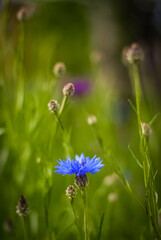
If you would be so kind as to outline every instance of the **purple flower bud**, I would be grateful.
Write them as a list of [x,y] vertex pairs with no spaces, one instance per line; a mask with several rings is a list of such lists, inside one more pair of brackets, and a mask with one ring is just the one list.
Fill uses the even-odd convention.
[[63,89],[63,93],[64,95],[69,97],[70,96],[74,95],[75,89],[74,85],[72,84],[74,83],[69,83],[65,85]]

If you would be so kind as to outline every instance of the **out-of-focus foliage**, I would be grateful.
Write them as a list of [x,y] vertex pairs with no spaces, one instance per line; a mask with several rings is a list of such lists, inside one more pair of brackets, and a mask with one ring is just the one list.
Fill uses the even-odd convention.
[[[90,239],[115,239],[119,240],[128,239],[151,239],[150,230],[147,216],[134,197],[131,197],[114,171],[112,160],[105,152],[109,150],[117,161],[125,178],[130,185],[140,202],[144,205],[144,187],[142,170],[137,164],[128,148],[128,144],[139,159],[139,138],[136,114],[128,102],[129,97],[134,103],[128,71],[121,63],[121,53],[120,48],[112,60],[108,58],[108,52],[105,58],[98,51],[93,50],[93,43],[92,39],[94,26],[91,19],[91,5],[85,3],[64,1],[45,3],[30,3],[25,6],[30,15],[23,21],[17,20],[17,12],[22,6],[18,4],[9,3],[1,8],[0,19],[0,192],[0,233],[1,239],[23,239],[23,225],[21,221],[21,217],[16,214],[16,206],[20,196],[24,195],[31,211],[25,218],[25,223],[28,239],[79,239],[79,234],[76,227],[69,199],[65,196],[65,191],[69,185],[74,184],[74,176],[62,176],[53,172],[59,158],[66,159],[67,153],[70,153],[72,158],[77,154],[83,153],[91,158],[96,154],[102,159],[105,166],[100,172],[93,175],[88,175],[89,182],[88,187],[88,219]],[[51,114],[47,105],[52,98],[61,103],[63,96],[62,89],[67,82],[79,82],[88,83],[76,90],[80,93],[71,97],[69,106],[63,113],[61,118],[63,125],[67,131],[63,134],[57,120],[55,114]],[[160,155],[161,130],[160,114],[152,126],[153,132],[149,140],[150,152],[152,160],[153,168],[158,170],[155,178],[156,190],[159,196],[161,173]],[[149,122],[156,113],[160,111],[159,97],[151,89],[152,84],[147,80],[146,90],[142,94],[142,114],[144,122]],[[53,68],[56,62],[65,62],[67,73],[59,79],[54,76]],[[82,227],[83,223],[82,203],[79,191],[75,198],[75,206]],[[97,118],[97,131],[87,123],[87,117],[93,113]],[[114,64],[110,66],[105,75],[103,69],[108,62],[112,62],[120,57],[120,68]],[[127,79],[126,95],[120,87],[123,76]],[[145,63],[141,67],[141,73],[145,84],[147,72]],[[118,80],[112,78],[111,71],[117,74]],[[159,209],[161,203],[159,197],[158,202]],[[99,238],[100,228],[102,233]]]

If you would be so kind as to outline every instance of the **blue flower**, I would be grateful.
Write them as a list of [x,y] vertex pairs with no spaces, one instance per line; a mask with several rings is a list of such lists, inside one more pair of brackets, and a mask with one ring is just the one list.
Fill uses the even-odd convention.
[[99,160],[101,159],[96,157],[95,155],[91,160],[89,157],[85,157],[83,153],[80,156],[80,158],[77,154],[75,157],[75,159],[70,160],[70,159],[68,156],[66,161],[64,160],[59,159],[58,163],[60,164],[55,167],[58,170],[54,171],[54,172],[65,175],[67,174],[71,175],[72,174],[76,174],[76,176],[84,175],[89,172],[92,174],[96,173],[96,172],[100,171],[101,168],[104,167],[104,164],[100,164],[103,162]]

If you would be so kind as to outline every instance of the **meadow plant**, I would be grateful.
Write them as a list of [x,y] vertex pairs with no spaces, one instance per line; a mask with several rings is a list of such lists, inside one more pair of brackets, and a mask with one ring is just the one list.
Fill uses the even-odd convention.
[[148,216],[150,225],[153,229],[154,232],[157,239],[161,239],[161,235],[159,231],[158,224],[158,206],[156,198],[155,181],[155,175],[154,171],[152,167],[152,161],[150,155],[148,143],[148,139],[150,136],[152,132],[150,125],[146,123],[142,122],[142,113],[143,111],[141,107],[141,89],[140,82],[139,65],[141,61],[143,61],[144,57],[144,53],[140,45],[136,43],[133,43],[127,52],[127,61],[129,62],[132,74],[132,81],[134,81],[135,92],[136,102],[136,109],[133,105],[133,108],[135,111],[137,115],[138,125],[138,130],[140,138],[140,145],[139,143],[140,153],[141,163],[139,164],[143,171],[145,190],[145,209],[146,213]]
[[[83,153],[80,156],[80,157],[77,155],[76,154],[74,159],[70,160],[70,159],[68,156],[66,161],[61,159],[57,162],[60,164],[55,167],[57,170],[53,171],[55,172],[64,175],[68,174],[70,175],[75,174],[75,183],[77,187],[81,190],[82,198],[83,198],[84,210],[84,239],[87,240],[88,238],[87,218],[87,191],[86,186],[87,188],[88,180],[86,174],[90,172],[92,174],[93,174],[99,171],[104,165],[100,159],[95,156],[91,159],[89,157],[85,157]],[[73,195],[73,190],[75,196],[75,190],[72,185],[67,189],[66,193],[69,197],[69,193]],[[73,197],[71,197],[69,198],[73,199]],[[71,192],[72,189],[72,194]]]
[[[0,108],[1,112],[0,121],[0,154],[1,212],[0,219],[3,224],[4,233],[0,231],[1,239],[35,239],[64,240],[81,238],[85,240],[124,239],[142,240],[161,239],[161,210],[159,210],[160,194],[156,189],[160,187],[159,178],[159,168],[153,160],[160,159],[159,149],[155,136],[155,129],[152,130],[152,125],[159,114],[155,115],[151,121],[147,121],[146,114],[147,110],[143,106],[144,99],[140,81],[140,64],[146,57],[142,48],[139,44],[135,43],[123,49],[122,62],[128,69],[132,84],[134,86],[135,102],[128,100],[137,118],[138,129],[136,126],[136,120],[128,109],[129,118],[124,117],[124,122],[118,124],[117,119],[119,107],[114,119],[112,115],[113,102],[119,98],[119,94],[105,86],[102,80],[102,76],[97,80],[98,75],[95,70],[92,77],[93,82],[83,78],[80,74],[87,74],[93,62],[99,73],[99,64],[103,63],[105,56],[100,52],[94,52],[90,63],[89,58],[89,46],[81,43],[86,40],[80,30],[85,24],[85,19],[80,23],[85,10],[78,10],[74,3],[68,10],[74,9],[73,14],[78,15],[78,27],[73,20],[69,21],[70,28],[66,28],[66,21],[64,21],[67,3],[56,4],[48,16],[49,7],[42,9],[47,14],[42,17],[33,15],[33,22],[30,18],[34,12],[34,7],[24,6],[19,9],[17,13],[6,8],[0,17],[0,46],[1,54],[0,61],[1,65],[0,72]],[[50,17],[56,16],[58,7],[58,18],[49,25]],[[25,197],[21,195],[15,210],[15,203],[23,188]],[[67,66],[69,66],[70,83],[66,81]],[[138,165],[134,166],[130,161],[130,153]],[[129,144],[129,139],[134,138],[135,146]],[[30,200],[32,208],[31,212],[26,196]],[[79,156],[74,154],[83,149],[83,153]],[[70,38],[64,41],[65,37],[69,34],[71,28]],[[39,24],[44,21],[46,16],[47,25]],[[79,73],[80,79],[75,79],[74,75]],[[52,73],[52,79],[48,83],[48,77]],[[70,59],[68,53],[73,49]],[[153,96],[151,106],[155,105]],[[56,62],[61,58],[65,62]],[[86,157],[87,152],[93,158]],[[60,36],[62,27],[64,35]],[[61,36],[64,44],[60,44]],[[150,150],[152,141],[153,151]],[[53,174],[53,165],[56,167]],[[52,34],[54,30],[57,34]],[[68,108],[72,102],[72,106]]]
[[21,217],[23,229],[24,231],[24,239],[26,240],[27,238],[27,234],[26,230],[25,221],[24,217],[28,215],[29,215],[30,211],[28,204],[26,200],[22,194],[21,196],[16,207],[16,213]]
[[53,68],[53,72],[57,78],[60,78],[65,75],[66,71],[66,67],[64,63],[63,62],[59,62],[55,64]]

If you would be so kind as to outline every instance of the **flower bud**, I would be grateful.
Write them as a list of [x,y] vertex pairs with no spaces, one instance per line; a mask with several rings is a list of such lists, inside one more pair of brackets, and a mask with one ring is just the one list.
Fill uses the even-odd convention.
[[89,115],[87,119],[88,124],[91,125],[96,124],[97,123],[97,119],[95,115]]
[[30,209],[29,208],[26,200],[22,194],[19,201],[18,200],[18,205],[16,207],[16,213],[20,216],[25,216],[29,214],[30,213]]
[[28,17],[28,11],[26,7],[22,7],[22,9],[21,7],[17,13],[17,19],[20,21],[26,20]]
[[63,94],[66,96],[70,96],[74,95],[75,89],[74,84],[73,83],[69,83],[65,85],[63,89]]
[[87,186],[88,182],[88,180],[86,174],[85,175],[81,175],[77,176],[76,174],[75,181],[76,186],[82,190]]
[[57,112],[57,111],[59,108],[60,107],[58,102],[55,100],[51,100],[48,104],[49,111],[50,110],[53,114],[53,112]]
[[58,76],[58,78],[63,76],[64,74],[65,76],[66,71],[66,67],[64,63],[63,62],[59,62],[57,63],[56,63],[53,69],[53,73],[54,73],[57,78]]
[[143,61],[144,57],[144,53],[140,45],[136,43],[135,44],[134,42],[128,50],[126,54],[127,54],[127,59],[130,64],[136,64],[142,61]]
[[76,195],[77,193],[75,188],[73,187],[75,186],[69,185],[67,188],[66,192],[66,196],[70,199],[73,199]]
[[152,130],[150,125],[146,123],[141,123],[142,134],[146,137],[148,137],[152,134]]

